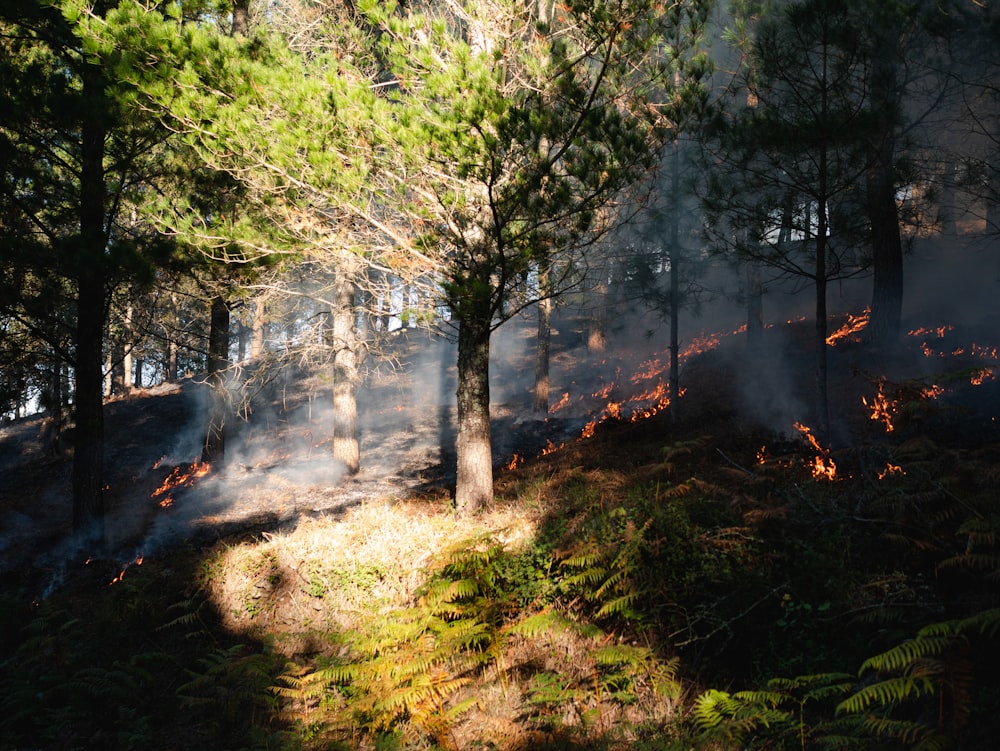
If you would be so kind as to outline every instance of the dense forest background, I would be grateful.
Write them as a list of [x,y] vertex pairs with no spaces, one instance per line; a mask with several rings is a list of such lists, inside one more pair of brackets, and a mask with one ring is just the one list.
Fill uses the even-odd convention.
[[7,0],[0,11],[0,462],[13,481],[3,495],[4,669],[0,743],[11,748],[647,747],[652,748],[990,748],[996,721],[997,284],[1000,207],[1000,14],[976,0],[521,1],[517,0]]

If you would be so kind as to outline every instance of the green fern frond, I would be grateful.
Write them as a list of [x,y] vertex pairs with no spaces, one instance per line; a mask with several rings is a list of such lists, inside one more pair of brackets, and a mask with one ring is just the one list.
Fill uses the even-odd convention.
[[867,734],[879,738],[896,740],[908,745],[916,743],[931,734],[931,730],[927,725],[914,721],[893,719],[868,715],[862,720],[862,727]]
[[607,569],[602,567],[595,567],[586,569],[565,577],[563,581],[566,585],[571,586],[592,585],[602,581],[607,573]]
[[[1000,631],[1000,608],[985,610],[954,623],[955,632],[959,634],[976,634],[994,639]],[[934,628],[930,625],[929,630]],[[931,630],[930,633],[935,633]]]
[[844,673],[821,673],[791,678],[776,678],[769,680],[767,686],[773,690],[783,691],[804,701],[822,701],[848,694],[855,684],[854,676]]
[[599,601],[603,599],[610,593],[616,591],[624,585],[627,587],[628,571],[621,568],[613,567],[603,572],[603,576],[599,577],[602,580],[598,586],[588,595],[588,599]]
[[731,695],[723,691],[712,689],[696,698],[693,710],[693,717],[696,727],[710,739],[721,739],[742,744],[750,734],[761,727],[768,728],[794,721],[794,716],[787,712],[759,703],[741,699],[739,695]]
[[892,705],[934,694],[936,690],[935,682],[928,677],[897,676],[868,685],[861,688],[838,705],[837,712],[860,713],[874,705],[881,706]]
[[556,632],[563,632],[571,630],[575,627],[575,623],[561,614],[554,611],[547,611],[529,616],[517,621],[506,628],[509,633],[517,634],[530,639]]
[[604,547],[598,545],[592,540],[584,544],[577,547],[563,556],[560,562],[561,565],[571,569],[590,570],[607,561],[608,553]]
[[735,693],[733,696],[745,705],[760,705],[775,708],[780,706],[791,698],[788,694],[778,691],[750,690]]
[[607,666],[624,665],[635,667],[644,665],[653,657],[650,649],[640,646],[619,644],[617,645],[604,645],[594,650],[590,654],[597,665]]
[[922,632],[915,638],[909,639],[882,653],[866,659],[862,664],[859,672],[863,673],[869,670],[881,672],[892,672],[906,669],[919,660],[938,656],[945,652],[952,644],[954,637],[950,634],[944,634],[940,635]]
[[703,731],[718,728],[729,719],[734,716],[741,706],[740,702],[728,693],[717,689],[710,689],[696,698],[693,709],[693,718],[696,726]]
[[633,606],[640,598],[640,592],[629,592],[625,594],[607,601],[596,611],[594,618],[599,619],[613,616],[632,617],[635,613]]

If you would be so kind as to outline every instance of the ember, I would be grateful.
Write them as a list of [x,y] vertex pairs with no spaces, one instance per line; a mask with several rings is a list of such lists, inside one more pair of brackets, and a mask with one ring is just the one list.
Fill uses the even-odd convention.
[[140,552],[133,560],[125,564],[119,573],[109,582],[109,586],[113,585],[122,581],[127,570],[133,566],[141,566],[144,560],[144,555]]
[[970,383],[974,386],[980,386],[985,382],[994,380],[996,377],[994,370],[991,368],[983,368],[973,372],[970,377]]
[[881,480],[890,475],[897,474],[905,474],[905,472],[900,465],[895,465],[891,463],[887,463],[886,468],[878,473],[878,479]]

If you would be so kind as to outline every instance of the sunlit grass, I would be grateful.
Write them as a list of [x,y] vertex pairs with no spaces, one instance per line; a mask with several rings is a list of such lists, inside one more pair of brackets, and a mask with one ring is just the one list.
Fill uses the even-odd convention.
[[266,630],[281,633],[320,629],[351,630],[369,617],[410,603],[437,555],[469,539],[491,535],[513,549],[532,541],[540,514],[537,506],[525,511],[512,504],[497,507],[472,519],[461,519],[452,512],[447,502],[385,500],[360,504],[337,516],[304,518],[292,528],[236,543],[219,543],[208,556],[203,567],[203,584],[229,629],[256,635]]

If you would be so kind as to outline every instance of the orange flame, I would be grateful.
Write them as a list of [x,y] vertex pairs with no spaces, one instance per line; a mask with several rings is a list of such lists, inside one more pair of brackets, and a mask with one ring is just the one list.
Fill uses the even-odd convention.
[[887,463],[886,468],[878,473],[878,479],[881,480],[890,475],[897,474],[906,474],[900,465],[895,465],[891,463]]
[[190,486],[209,473],[211,465],[200,461],[200,459],[195,459],[186,471],[180,466],[176,466],[158,488],[149,496],[154,499],[163,496],[159,501],[160,507],[167,508],[173,504],[173,498],[170,492],[178,488]]
[[848,321],[843,326],[832,333],[826,339],[826,344],[830,346],[834,345],[839,341],[844,339],[863,330],[868,325],[870,318],[870,308],[865,308],[864,311],[856,316],[848,314]]
[[557,446],[549,439],[546,446],[542,451],[542,456],[547,455],[553,453],[558,450],[562,448],[564,444]]
[[870,403],[866,397],[862,396],[862,403],[870,409],[870,419],[877,422],[880,421],[884,423],[886,432],[892,432],[894,428],[892,421],[892,413],[895,405],[890,402],[884,391],[885,382],[880,380],[878,384],[878,391]]
[[812,472],[812,476],[816,479],[835,480],[837,471],[836,464],[828,455],[828,451],[822,448],[819,442],[812,433],[810,428],[799,422],[795,422],[793,426],[805,439],[811,448],[818,452],[808,464]]
[[569,392],[564,392],[560,400],[549,408],[549,412],[552,413],[560,410],[569,405],[570,399]]
[[943,387],[935,384],[921,389],[921,395],[924,399],[931,400],[936,399],[945,393],[946,389]]
[[144,554],[140,552],[133,560],[125,564],[119,573],[109,582],[109,586],[113,585],[122,581],[127,570],[133,566],[139,566],[143,564],[144,558]]

